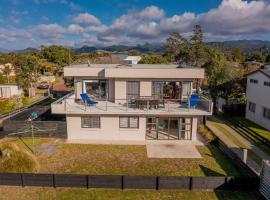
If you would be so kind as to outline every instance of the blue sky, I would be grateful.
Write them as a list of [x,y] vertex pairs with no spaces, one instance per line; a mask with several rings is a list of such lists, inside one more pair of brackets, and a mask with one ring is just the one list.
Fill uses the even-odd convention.
[[209,41],[241,39],[264,39],[269,40],[270,28],[270,0],[264,0],[258,1],[252,0],[248,1],[242,0],[0,0],[0,48],[9,49],[20,49],[28,47],[38,47],[41,45],[59,44],[67,46],[71,46],[94,45],[103,46],[115,44],[127,44],[131,45],[140,44],[147,42],[164,42],[169,33],[175,31],[179,32],[184,36],[189,36],[193,26],[200,23],[205,33],[205,40]]

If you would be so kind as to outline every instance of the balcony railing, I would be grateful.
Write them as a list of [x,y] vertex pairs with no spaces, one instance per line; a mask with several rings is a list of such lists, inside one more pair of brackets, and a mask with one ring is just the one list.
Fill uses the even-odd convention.
[[186,99],[157,99],[149,97],[140,98],[134,99],[126,99],[104,100],[103,101],[95,100],[99,103],[91,106],[85,104],[81,99],[77,99],[76,100],[74,96],[70,96],[55,103],[55,105],[52,105],[52,111],[55,113],[60,112],[64,113],[71,112],[82,112],[80,111],[88,112],[86,111],[93,112],[99,112],[104,113],[102,112],[119,113],[139,113],[143,112],[150,113],[170,113],[189,112],[198,113],[202,112],[207,113],[212,113],[212,109],[213,105],[211,100],[203,96],[201,96],[196,105],[192,106],[190,105],[190,101]]

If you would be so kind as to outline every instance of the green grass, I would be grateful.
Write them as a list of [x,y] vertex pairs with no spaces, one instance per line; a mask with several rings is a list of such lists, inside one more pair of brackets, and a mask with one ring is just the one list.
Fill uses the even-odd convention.
[[238,171],[231,164],[215,146],[198,146],[197,148],[202,156],[202,159],[170,159],[148,158],[147,155],[145,146],[119,145],[114,145],[66,144],[58,144],[57,152],[54,155],[48,156],[44,153],[38,155],[38,160],[40,164],[40,172],[49,173],[67,173],[90,174],[122,175],[163,175],[192,176],[217,175],[239,175]]
[[[236,117],[228,118],[224,116],[220,118],[226,121],[224,122],[229,126],[235,130],[241,135],[263,151],[270,156],[270,148],[263,143],[247,131],[250,130],[255,131],[257,135],[262,137],[265,139],[270,141],[270,131],[268,131],[256,124],[246,119],[241,117]],[[243,125],[245,129],[244,129],[237,125],[238,124],[242,124],[242,127]],[[249,130],[244,130],[247,129]]]
[[0,157],[0,172],[36,172],[38,167],[35,157],[28,152],[21,148],[19,148],[19,146],[12,142],[4,142],[0,143],[0,150],[3,151],[7,152],[6,154]]
[[197,199],[204,200],[253,200],[257,199],[256,193],[246,192],[241,192],[219,191],[211,192],[213,191],[187,191],[165,190],[156,191],[154,190],[120,190],[92,189],[88,190],[84,189],[63,189],[41,188],[34,188],[4,187],[0,187],[0,194],[1,192],[0,200],[4,200],[8,199],[13,200],[71,200],[75,199],[92,200],[199,200]]
[[270,131],[267,130],[253,122],[244,118],[240,117],[234,117],[231,119],[237,123],[240,123],[244,125],[250,129],[255,132],[259,135],[265,138],[270,141]]
[[22,152],[26,152],[36,159],[38,168],[37,172],[42,173],[66,173],[89,174],[125,175],[162,175],[191,176],[220,176],[224,175],[233,176],[238,176],[240,175],[238,171],[216,147],[211,145],[205,146],[196,146],[203,158],[201,159],[170,159],[148,158],[145,146],[121,145],[101,145],[79,144],[69,144],[61,142],[56,142],[55,139],[47,138],[36,138],[34,142],[34,147],[43,146],[56,145],[55,153],[48,155],[48,152],[36,152],[35,154],[31,153],[32,143],[32,138],[23,138],[22,140],[18,139],[8,140],[8,142],[18,147]]
[[249,149],[248,148],[247,145],[246,145],[237,138],[232,134],[225,128],[219,123],[217,122],[211,122],[215,127],[225,135],[236,145],[241,148],[243,148],[248,149],[248,156],[250,156],[257,164],[261,165],[262,161],[262,160],[259,156]]

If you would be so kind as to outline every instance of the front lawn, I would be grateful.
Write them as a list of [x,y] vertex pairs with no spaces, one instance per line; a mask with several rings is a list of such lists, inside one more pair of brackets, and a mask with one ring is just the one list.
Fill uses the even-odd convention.
[[[147,157],[146,146],[126,145],[101,145],[79,144],[68,144],[54,139],[42,138],[37,138],[34,142],[37,152],[32,154],[37,162],[38,168],[38,173],[67,173],[113,175],[156,175],[197,176],[218,176],[222,175],[235,176],[239,175],[238,171],[234,167],[217,148],[211,145],[207,146],[196,146],[203,158],[201,159],[169,159],[149,158]],[[30,138],[22,139],[22,141],[18,139],[14,141],[10,140],[9,143],[14,143],[19,147],[31,153],[32,141]]]
[[213,191],[192,191],[162,190],[158,191],[152,190],[120,190],[92,189],[88,190],[84,189],[64,189],[42,188],[38,188],[30,187],[32,188],[10,187],[0,187],[0,200],[12,199],[13,200],[71,200],[76,199],[93,200],[91,199],[100,200],[164,200],[198,200],[196,199],[205,200],[253,200],[257,199],[256,193],[246,192],[241,192],[219,191],[211,192]]

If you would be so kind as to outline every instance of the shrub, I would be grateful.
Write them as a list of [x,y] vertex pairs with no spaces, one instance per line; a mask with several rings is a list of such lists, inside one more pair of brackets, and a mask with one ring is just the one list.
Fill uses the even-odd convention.
[[204,125],[200,125],[198,129],[198,131],[206,141],[208,143],[214,143],[216,140],[216,136]]
[[31,154],[24,150],[20,149],[19,148],[16,144],[9,142],[3,142],[5,143],[0,144],[0,148],[1,152],[5,151],[7,153],[6,154],[1,156],[0,159],[0,172],[36,172],[37,170],[37,162],[33,156]]

